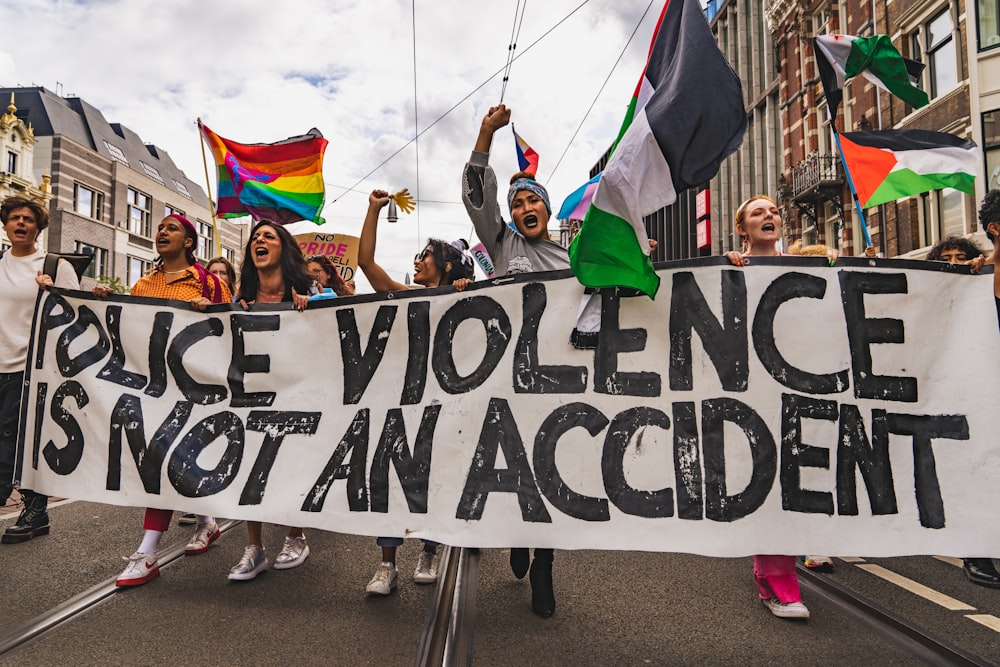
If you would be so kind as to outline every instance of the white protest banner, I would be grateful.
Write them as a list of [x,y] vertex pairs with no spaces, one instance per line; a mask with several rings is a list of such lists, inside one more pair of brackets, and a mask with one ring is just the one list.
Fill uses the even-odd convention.
[[718,258],[673,263],[659,271],[663,281],[656,300],[604,291],[599,348],[579,351],[568,343],[583,289],[566,271],[479,283],[462,294],[443,288],[324,301],[301,313],[273,304],[248,313],[228,304],[198,314],[187,304],[121,297],[103,301],[82,293],[47,292],[40,298],[26,380],[23,482],[44,493],[114,504],[150,506],[360,534],[423,537],[454,545],[658,550],[734,557],[754,553],[984,556],[1000,554],[1000,532],[991,529],[1000,498],[996,405],[1000,392],[1000,339],[990,277],[942,264],[844,259],[832,268],[821,258],[756,259],[739,269]]

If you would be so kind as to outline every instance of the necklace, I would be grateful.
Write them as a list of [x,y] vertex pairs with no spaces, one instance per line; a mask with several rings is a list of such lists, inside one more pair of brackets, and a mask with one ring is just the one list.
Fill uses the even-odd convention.
[[184,269],[173,271],[168,271],[164,269],[163,273],[168,274],[177,274],[185,272],[189,269],[188,268],[184,268]]

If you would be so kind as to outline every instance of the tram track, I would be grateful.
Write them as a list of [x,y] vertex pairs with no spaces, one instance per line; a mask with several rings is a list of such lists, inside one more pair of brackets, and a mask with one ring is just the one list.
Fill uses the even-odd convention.
[[893,645],[925,663],[933,665],[971,667],[991,667],[993,663],[969,653],[860,594],[835,581],[831,577],[811,571],[800,563],[797,568],[801,586],[835,606],[842,612],[860,624],[870,629],[884,641]]
[[475,548],[443,547],[438,583],[425,625],[415,662],[416,667],[460,666],[472,664],[475,609],[479,578],[480,550]]
[[[72,620],[96,606],[113,595],[126,590],[116,586],[116,576],[95,585],[22,624],[0,633],[0,662],[12,656],[20,649],[54,629]],[[180,544],[157,554],[161,569],[168,566],[183,557],[186,544]],[[219,522],[220,533],[226,533],[242,521],[226,520]]]

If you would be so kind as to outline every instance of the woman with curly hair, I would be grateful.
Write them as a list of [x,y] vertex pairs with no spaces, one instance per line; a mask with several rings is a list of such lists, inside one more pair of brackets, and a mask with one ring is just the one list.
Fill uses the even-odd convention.
[[354,290],[345,282],[329,257],[325,255],[316,255],[306,258],[307,268],[320,289],[331,289],[338,297],[354,295]]

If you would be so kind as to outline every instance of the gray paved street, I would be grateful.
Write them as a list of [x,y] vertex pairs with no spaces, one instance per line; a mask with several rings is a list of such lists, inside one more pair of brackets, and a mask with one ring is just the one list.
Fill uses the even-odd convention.
[[[21,649],[9,662],[19,665],[412,665],[435,589],[412,584],[412,572],[420,542],[409,540],[399,553],[401,579],[398,591],[388,598],[366,598],[363,589],[379,556],[372,538],[307,530],[312,555],[303,567],[288,571],[270,571],[249,583],[230,583],[225,575],[241,554],[246,532],[241,523],[224,535],[205,555],[178,559],[146,586],[113,595],[95,608]],[[688,555],[623,552],[556,552],[555,570],[558,605],[554,618],[541,620],[530,611],[530,585],[511,576],[505,551],[485,550],[482,554],[474,640],[476,665],[743,665],[920,664],[884,642],[822,598],[804,594],[813,616],[805,623],[774,619],[756,599],[748,559],[715,559]],[[4,631],[117,574],[140,534],[141,510],[72,501],[52,509],[53,534],[21,545],[5,545],[0,551],[0,581],[4,582],[5,602],[0,631]],[[851,565],[840,563],[833,576],[960,646],[996,662],[1000,657],[998,633],[886,582]],[[977,613],[1000,616],[1000,592],[971,586],[954,565],[923,557],[872,561],[977,607]],[[166,548],[185,542],[191,529],[174,526],[163,541]],[[266,525],[265,540],[279,545],[284,530]],[[0,528],[14,520],[9,514],[0,519]]]

